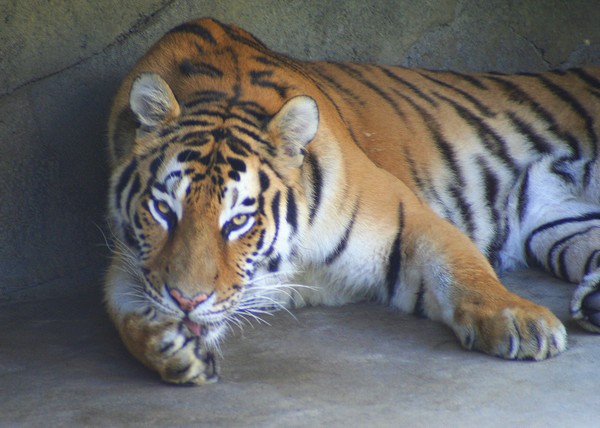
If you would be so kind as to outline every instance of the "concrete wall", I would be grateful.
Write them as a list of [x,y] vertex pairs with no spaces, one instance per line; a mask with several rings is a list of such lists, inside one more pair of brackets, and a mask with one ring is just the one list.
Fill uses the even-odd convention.
[[15,302],[19,300],[97,291],[107,255],[102,234],[107,172],[105,161],[105,123],[111,97],[121,78],[139,55],[164,32],[185,19],[207,15],[248,29],[273,48],[301,58],[364,61],[463,70],[530,71],[600,62],[600,8],[598,0],[437,0],[431,1],[397,0],[312,0],[302,1],[280,0],[240,1],[228,0],[139,0],[124,2],[117,0],[76,1],[62,0],[0,0],[0,231],[0,302]]

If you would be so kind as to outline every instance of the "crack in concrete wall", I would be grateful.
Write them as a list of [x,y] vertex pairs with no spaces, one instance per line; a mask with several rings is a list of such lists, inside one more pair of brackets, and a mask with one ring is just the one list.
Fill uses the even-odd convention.
[[525,36],[519,33],[513,26],[509,25],[508,27],[511,31],[517,38],[521,39],[531,46],[538,55],[542,63],[549,69],[553,68],[551,63],[545,56],[545,52],[543,48],[537,45],[534,41],[529,39]]
[[[0,29],[0,70],[4,70],[0,78],[0,96],[9,94],[24,86],[65,71],[93,56],[101,54],[108,45],[119,41],[121,34],[114,34],[122,29],[124,25],[129,25],[130,31],[135,32],[157,11],[171,6],[174,0],[157,0],[142,2],[138,6],[139,10],[123,8],[121,2],[116,0],[105,0],[89,4],[85,2],[78,3],[66,0],[33,1],[7,0],[0,10],[4,24]],[[120,7],[124,11],[120,13],[114,14]]]

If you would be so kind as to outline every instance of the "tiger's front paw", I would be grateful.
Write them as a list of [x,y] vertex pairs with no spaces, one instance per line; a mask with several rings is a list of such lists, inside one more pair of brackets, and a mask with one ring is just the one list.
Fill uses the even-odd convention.
[[582,282],[577,288],[571,301],[571,315],[582,327],[591,332],[600,333],[600,272],[595,272],[586,276]]
[[485,304],[472,305],[457,309],[455,313],[455,322],[452,326],[464,347],[481,351],[489,354],[508,359],[525,359],[542,360],[553,356],[567,349],[567,333],[562,323],[546,308],[517,297],[513,303],[499,305]]
[[205,349],[199,336],[192,335],[183,324],[172,321],[150,321],[139,315],[130,315],[124,319],[123,324],[119,329],[123,340],[127,348],[133,355],[150,368],[158,372],[164,381],[177,384],[199,385],[218,381],[218,368],[213,353]]

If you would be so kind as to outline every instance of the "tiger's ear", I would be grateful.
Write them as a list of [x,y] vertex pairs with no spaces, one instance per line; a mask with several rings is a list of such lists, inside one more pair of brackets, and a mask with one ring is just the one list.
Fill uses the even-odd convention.
[[286,159],[288,164],[292,166],[299,167],[303,162],[305,151],[305,147],[312,141],[316,134],[319,123],[319,112],[317,104],[314,99],[308,96],[296,96],[288,101],[271,120],[268,125],[268,129],[277,145],[277,155]]
[[142,73],[134,81],[131,88],[129,100],[131,109],[141,126],[142,131],[148,131],[179,116],[180,112],[180,107],[169,85],[158,75],[154,73]]

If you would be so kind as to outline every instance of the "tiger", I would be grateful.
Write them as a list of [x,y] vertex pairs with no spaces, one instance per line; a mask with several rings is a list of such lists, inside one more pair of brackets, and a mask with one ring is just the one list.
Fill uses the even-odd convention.
[[104,301],[126,349],[167,383],[196,385],[217,382],[220,372],[219,352],[228,331],[246,319],[254,319],[276,310],[312,305],[340,305],[367,300],[448,325],[464,348],[511,360],[544,360],[568,349],[566,327],[551,311],[504,288],[497,273],[534,265],[561,279],[577,284],[570,302],[570,315],[587,331],[600,333],[600,71],[599,67],[516,74],[437,71],[383,65],[299,60],[274,52],[246,30],[208,18],[181,23],[157,41],[124,78],[114,98],[108,124],[110,169],[108,215],[113,250],[104,285]]

